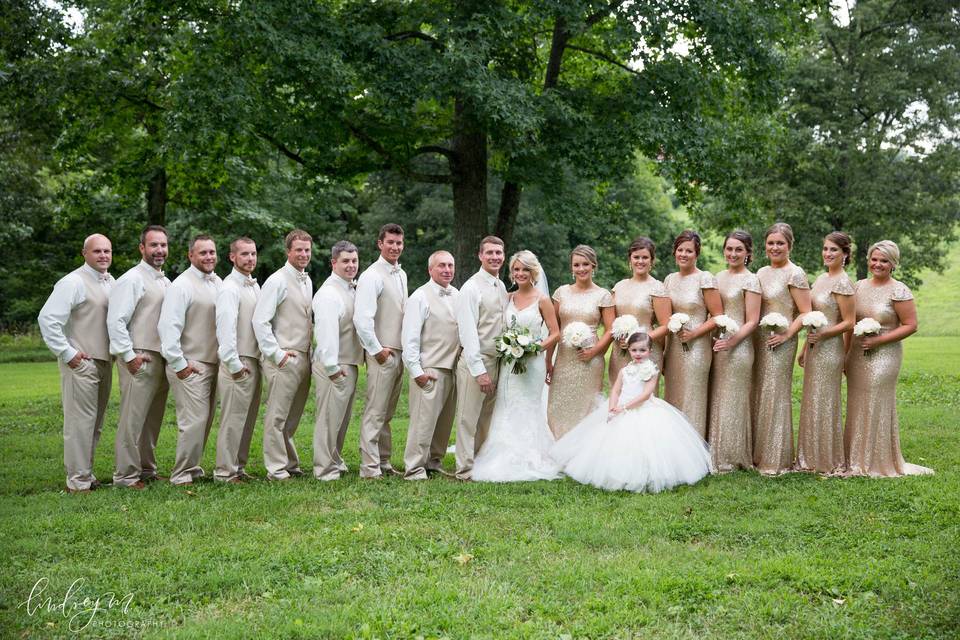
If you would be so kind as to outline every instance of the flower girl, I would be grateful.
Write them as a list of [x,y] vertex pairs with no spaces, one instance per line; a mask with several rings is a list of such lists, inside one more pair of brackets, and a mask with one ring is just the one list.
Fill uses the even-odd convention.
[[599,406],[551,448],[551,455],[562,467],[566,474],[579,482],[594,485],[600,489],[657,492],[682,484],[694,484],[712,471],[708,446],[682,413],[666,402],[653,396],[660,372],[649,358],[651,341],[647,333],[634,333],[628,340],[628,349],[632,362],[622,369],[612,388],[608,407]]

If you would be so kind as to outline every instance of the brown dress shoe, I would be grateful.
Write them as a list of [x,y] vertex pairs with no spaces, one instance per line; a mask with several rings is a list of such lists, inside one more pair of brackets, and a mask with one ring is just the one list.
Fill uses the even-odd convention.
[[87,494],[91,493],[92,489],[88,488],[84,489],[73,489],[66,485],[65,489],[66,493],[71,494]]
[[128,485],[122,484],[115,484],[112,486],[124,489],[130,489],[139,491],[145,489],[146,487],[145,483],[141,481],[136,482]]

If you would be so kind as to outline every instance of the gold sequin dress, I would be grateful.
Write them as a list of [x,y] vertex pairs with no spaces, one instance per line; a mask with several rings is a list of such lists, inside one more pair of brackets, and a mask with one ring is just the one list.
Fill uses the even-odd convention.
[[[793,366],[797,351],[798,337],[794,337],[771,350],[765,344],[770,335],[770,331],[760,326],[755,333],[755,359],[752,400],[753,458],[755,468],[764,473],[780,473],[790,470],[793,464],[792,384]],[[781,268],[763,267],[757,273],[762,291],[760,316],[775,312],[784,315],[791,324],[798,312],[789,289],[810,289],[804,270],[791,262]]]
[[[711,336],[707,334],[687,343],[689,349],[685,351],[676,335],[668,332],[664,360],[664,399],[684,413],[702,438],[707,438],[708,389],[712,350]],[[705,271],[698,271],[685,277],[677,272],[669,274],[663,283],[671,299],[673,313],[685,313],[691,318],[685,327],[689,330],[693,330],[706,321],[708,313],[702,291],[704,289],[714,289],[718,286],[713,275]]]
[[[548,397],[548,423],[555,437],[560,439],[590,412],[602,388],[605,361],[602,353],[587,362],[578,361],[576,349],[566,345],[561,341],[558,346]],[[563,285],[554,292],[553,299],[559,313],[561,332],[569,323],[577,321],[583,322],[595,330],[601,322],[601,309],[613,306],[612,296],[609,291],[598,286],[585,292],[578,292],[569,285]]]
[[[751,469],[753,465],[752,457],[750,399],[754,358],[754,347],[751,336],[747,336],[732,349],[713,353],[710,388],[709,427],[709,443],[714,466],[721,472],[734,470],[738,468]],[[760,282],[756,275],[748,271],[736,274],[724,271],[716,275],[717,284],[725,314],[742,326],[746,321],[745,292],[761,293]]]
[[[632,279],[625,279],[618,282],[613,289],[617,317],[630,314],[636,317],[641,326],[645,327],[649,333],[658,324],[653,307],[653,297],[669,297],[662,282],[649,275],[643,283]],[[622,350],[618,343],[614,340],[609,360],[609,379],[612,385],[622,368],[631,361],[629,353]],[[649,358],[657,367],[661,367],[662,347],[654,341]]]
[[[902,341],[887,343],[866,352],[857,347],[856,339],[848,353],[846,364],[848,395],[844,439],[847,471],[851,474],[877,476],[894,476],[933,473],[930,469],[905,462],[900,448],[899,429],[896,407],[896,386],[902,360]],[[897,301],[913,300],[909,287],[891,278],[886,285],[873,286],[869,280],[858,281],[855,286],[856,320],[871,317],[881,324],[883,332],[888,332],[899,326],[899,319],[892,304]]]
[[[844,462],[842,419],[841,384],[845,353],[842,333],[819,341],[816,345],[808,347],[805,360],[803,392],[801,404],[797,456],[797,469],[815,471],[822,473],[838,473],[843,470]],[[832,277],[826,272],[817,278],[811,290],[812,310],[823,312],[832,327],[842,321],[837,296],[851,296],[854,292],[853,284],[845,272]]]

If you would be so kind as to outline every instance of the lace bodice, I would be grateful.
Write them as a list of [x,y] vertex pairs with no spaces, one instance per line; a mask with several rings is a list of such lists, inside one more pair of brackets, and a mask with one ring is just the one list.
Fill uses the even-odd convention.
[[644,387],[651,377],[656,376],[659,372],[655,364],[648,359],[640,363],[632,362],[623,368],[621,372],[622,380],[621,392],[619,402],[620,406],[623,406],[639,396],[643,391]]
[[504,328],[509,327],[515,319],[518,326],[527,328],[535,340],[543,338],[543,319],[539,309],[539,302],[535,302],[526,307],[521,310],[517,309],[512,298],[511,298],[504,312]]

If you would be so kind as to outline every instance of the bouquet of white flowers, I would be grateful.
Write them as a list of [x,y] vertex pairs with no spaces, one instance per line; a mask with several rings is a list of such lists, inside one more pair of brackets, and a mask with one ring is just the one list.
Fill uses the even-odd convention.
[[[667,325],[668,330],[675,335],[679,333],[690,320],[690,316],[685,313],[678,312],[671,315]],[[684,352],[689,351],[689,346],[685,343],[681,342],[681,345]]]
[[564,329],[562,333],[562,337],[563,343],[578,350],[591,346],[596,339],[596,333],[586,324],[582,322],[576,321],[568,324]]
[[[853,331],[854,336],[859,337],[877,335],[881,333],[882,327],[878,321],[871,317],[866,317],[855,324]],[[863,350],[864,355],[868,355],[870,351],[868,348]]]
[[[614,339],[618,341],[618,344],[630,337],[631,335],[640,331],[643,329],[638,320],[633,314],[625,314],[616,318],[612,325],[612,335]],[[622,351],[626,351],[625,347],[621,347]]]
[[[829,321],[824,313],[817,311],[812,311],[805,314],[804,315],[801,321],[804,328],[806,328],[809,334],[814,334],[820,329],[828,325]],[[812,349],[815,345],[808,342],[808,348]]]
[[716,324],[721,330],[720,338],[725,339],[739,331],[740,325],[735,320],[724,314],[722,314],[715,317],[714,320]]
[[542,347],[532,335],[527,327],[518,326],[515,317],[510,325],[500,336],[496,337],[494,341],[497,351],[498,360],[506,364],[512,364],[512,373],[519,375],[526,372],[526,360],[531,356],[541,351]]
[[[773,312],[767,314],[760,319],[759,324],[760,327],[768,329],[770,332],[771,337],[776,333],[787,329],[790,324],[786,317],[779,313]],[[768,347],[768,350],[773,350],[773,347]]]

